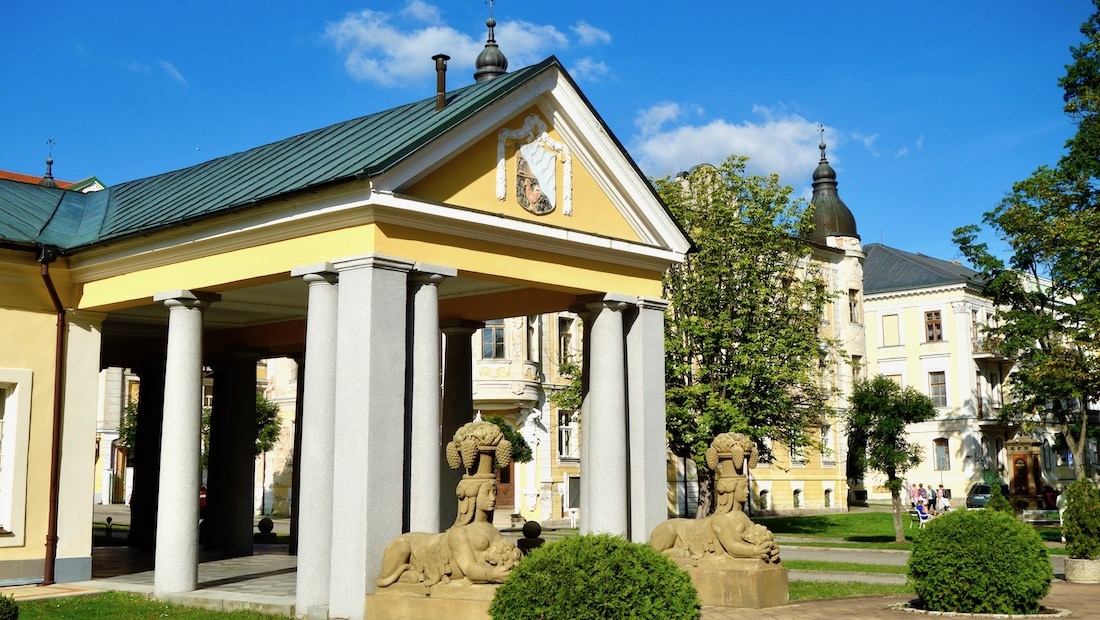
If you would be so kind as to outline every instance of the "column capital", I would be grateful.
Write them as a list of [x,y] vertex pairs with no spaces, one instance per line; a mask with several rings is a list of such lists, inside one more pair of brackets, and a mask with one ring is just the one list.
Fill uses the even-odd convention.
[[202,309],[206,307],[210,304],[221,300],[221,294],[200,291],[184,290],[173,290],[155,294],[153,298],[154,302],[159,302],[163,303],[170,308],[179,306],[188,307],[196,307]]
[[659,298],[639,297],[637,301],[637,305],[639,309],[648,310],[655,310],[663,312],[670,306],[670,302],[667,300]]
[[636,296],[632,296],[613,293],[600,294],[579,296],[576,304],[570,307],[570,310],[582,316],[589,313],[601,311],[606,308],[615,311],[621,311],[638,304],[640,299]]
[[437,284],[446,278],[452,278],[457,276],[457,269],[452,267],[447,267],[428,263],[418,262],[414,264],[411,275],[411,279],[418,282],[425,282]]
[[305,281],[312,284],[314,282],[327,282],[333,285],[337,280],[337,271],[331,262],[327,262],[313,264],[297,267],[291,270],[291,277],[300,277]]
[[447,335],[462,335],[464,334],[471,335],[478,330],[484,327],[484,322],[479,321],[461,320],[452,320],[450,321],[442,321],[440,324],[440,331]]
[[376,254],[369,254],[360,256],[344,258],[333,261],[332,265],[337,272],[349,271],[359,269],[379,269],[403,272],[407,273],[413,269],[415,263],[404,259]]

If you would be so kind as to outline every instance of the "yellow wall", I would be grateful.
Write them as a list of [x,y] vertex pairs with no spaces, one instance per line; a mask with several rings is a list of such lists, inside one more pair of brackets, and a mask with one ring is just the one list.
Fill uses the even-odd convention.
[[[516,156],[518,144],[510,139],[505,146],[506,171],[506,188],[504,201],[498,200],[496,193],[496,183],[498,132],[494,131],[461,154],[447,163],[429,177],[410,186],[404,193],[431,201],[458,205],[549,225],[632,241],[639,241],[639,237],[597,184],[591,173],[582,165],[576,153],[570,149],[572,164],[572,216],[566,216],[563,211],[564,187],[563,164],[559,157],[555,209],[544,215],[535,215],[522,208],[515,197]],[[551,117],[532,106],[503,125],[501,129],[520,129],[528,115],[534,114],[547,123],[549,136],[560,143],[564,141],[550,123]]]
[[[0,351],[0,367],[32,371],[30,435],[27,465],[25,536],[22,546],[4,547],[0,538],[0,561],[44,558],[50,482],[50,464],[52,428],[52,407],[54,384],[54,346],[56,330],[56,315],[52,313],[32,312],[0,308],[0,326],[3,326],[5,345]],[[16,298],[5,298],[5,303],[17,305],[23,300]],[[17,504],[12,511],[21,510]]]

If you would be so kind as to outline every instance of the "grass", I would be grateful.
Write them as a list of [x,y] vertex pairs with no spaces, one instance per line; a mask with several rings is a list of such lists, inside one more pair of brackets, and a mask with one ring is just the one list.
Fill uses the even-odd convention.
[[798,600],[831,599],[870,596],[915,596],[915,592],[910,586],[904,585],[858,583],[852,582],[802,582],[794,581],[789,583],[789,598],[793,601]]
[[183,606],[149,599],[141,595],[118,592],[106,592],[94,595],[23,601],[19,603],[19,620],[44,620],[67,619],[94,620],[132,620],[154,618],[167,618],[178,620],[222,619],[227,620],[271,620],[286,618],[249,611],[223,612],[200,608]]
[[843,572],[879,573],[894,574],[907,574],[907,565],[890,565],[868,564],[849,562],[819,561],[809,560],[783,560],[782,564],[789,569],[797,570]]
[[857,512],[785,517],[755,517],[754,521],[768,527],[773,534],[823,539],[817,543],[835,543],[827,546],[846,546],[884,549],[911,550],[913,538],[919,530],[908,526],[909,515],[903,515],[904,530],[907,541],[903,543],[895,542],[893,519],[893,512]]

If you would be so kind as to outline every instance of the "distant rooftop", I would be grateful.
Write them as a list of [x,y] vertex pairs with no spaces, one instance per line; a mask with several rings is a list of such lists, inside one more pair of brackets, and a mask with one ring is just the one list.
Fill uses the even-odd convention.
[[864,264],[864,293],[869,294],[890,292],[954,284],[971,284],[981,287],[984,283],[977,272],[957,262],[938,259],[921,254],[907,252],[876,243],[872,243],[864,247],[866,258]]

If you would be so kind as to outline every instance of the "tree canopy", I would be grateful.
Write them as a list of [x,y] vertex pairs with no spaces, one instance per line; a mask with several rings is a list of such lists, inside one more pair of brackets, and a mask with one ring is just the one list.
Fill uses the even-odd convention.
[[747,158],[733,155],[719,166],[701,165],[684,174],[654,181],[661,198],[695,242],[696,251],[666,273],[663,294],[670,303],[666,324],[666,415],[669,446],[676,455],[692,457],[700,468],[700,514],[708,509],[711,473],[706,469],[704,455],[713,437],[727,431],[742,432],[756,439],[765,455],[770,450],[764,438],[776,440],[793,449],[815,444],[810,432],[829,413],[830,383],[822,378],[830,371],[830,354],[818,332],[830,292],[810,259],[811,247],[799,239],[809,230],[804,201],[792,198],[793,189],[780,183],[777,176],[746,175]]
[[865,446],[865,450],[850,450],[848,456],[850,466],[862,476],[868,470],[879,471],[887,477],[886,487],[892,492],[896,540],[902,543],[905,539],[902,525],[900,495],[904,474],[923,460],[921,446],[908,442],[906,425],[931,420],[937,414],[934,404],[928,396],[911,387],[903,388],[893,380],[881,375],[872,378],[856,380],[850,402],[851,406],[847,413],[847,430],[851,446]]
[[1026,426],[1046,421],[1056,423],[1074,458],[1077,479],[1085,476],[1083,453],[1089,436],[1088,405],[1100,397],[1100,199],[1100,0],[1093,0],[1098,9],[1080,28],[1086,41],[1071,49],[1073,60],[1058,83],[1064,90],[1064,110],[1077,124],[1077,133],[1066,143],[1066,153],[1055,166],[1042,165],[1027,179],[1017,182],[997,207],[983,215],[983,222],[1008,249],[1004,259],[978,239],[983,229],[975,224],[955,229],[953,238],[963,254],[988,281],[986,291],[999,307],[996,321],[987,331],[998,351],[1017,360],[1010,391],[1013,400],[1002,411],[1002,415]]

